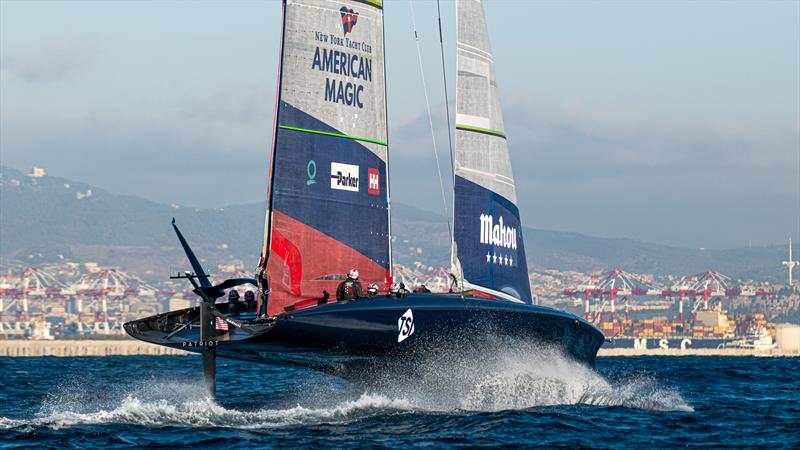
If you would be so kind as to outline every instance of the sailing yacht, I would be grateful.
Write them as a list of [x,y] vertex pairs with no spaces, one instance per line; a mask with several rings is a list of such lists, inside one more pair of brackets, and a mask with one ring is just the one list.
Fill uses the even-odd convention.
[[[213,393],[216,356],[264,363],[302,366],[350,377],[388,361],[401,361],[405,367],[414,368],[413,361],[462,347],[477,348],[487,343],[540,343],[591,367],[605,338],[595,326],[572,314],[532,304],[521,222],[484,11],[480,0],[457,0],[457,52],[454,196],[451,271],[454,282],[450,293],[411,293],[403,297],[386,295],[393,281],[391,247],[389,145],[387,129],[383,6],[379,0],[284,0],[280,60],[264,237],[256,278],[227,280],[214,286],[173,220],[173,225],[193,269],[178,277],[188,279],[202,300],[197,307],[162,314],[126,323],[125,330],[136,339],[203,354],[206,379]],[[378,296],[340,303],[330,296],[351,268],[358,268],[362,284],[379,284]],[[229,289],[249,283],[257,287],[259,306],[245,309],[217,301]]]

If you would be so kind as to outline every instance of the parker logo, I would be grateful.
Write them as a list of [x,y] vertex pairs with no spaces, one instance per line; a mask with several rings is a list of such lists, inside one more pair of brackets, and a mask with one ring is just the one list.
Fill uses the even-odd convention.
[[380,173],[378,169],[372,168],[368,168],[368,193],[374,195],[380,195]]
[[414,321],[412,309],[408,309],[398,320],[398,343],[403,341],[409,337],[414,333]]
[[355,26],[357,22],[359,13],[355,12],[351,9],[349,9],[344,5],[340,10],[343,30],[345,35],[348,33],[352,32],[352,30]]
[[508,227],[504,225],[504,221],[502,216],[498,219],[498,223],[495,225],[493,216],[485,214],[480,215],[481,230],[480,235],[480,243],[516,250],[517,248],[517,238],[516,229],[512,227]]
[[359,192],[359,166],[355,165],[346,164],[335,162],[331,162],[331,188],[334,189],[350,191],[355,192]]

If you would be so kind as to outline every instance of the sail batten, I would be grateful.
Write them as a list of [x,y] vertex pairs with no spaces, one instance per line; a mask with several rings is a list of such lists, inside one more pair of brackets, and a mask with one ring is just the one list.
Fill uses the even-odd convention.
[[352,268],[358,269],[363,282],[384,285],[391,279],[388,182],[388,139],[387,135],[382,2],[368,0],[285,0],[280,74],[264,253],[262,263],[270,280],[269,315],[273,316],[333,293],[341,278]]
[[524,245],[515,185],[507,145],[507,140],[497,88],[493,57],[482,3],[478,0],[456,0],[457,24],[456,126],[456,136],[454,156],[454,240],[452,248],[452,271],[467,289],[475,289],[502,299],[530,303],[531,299]]

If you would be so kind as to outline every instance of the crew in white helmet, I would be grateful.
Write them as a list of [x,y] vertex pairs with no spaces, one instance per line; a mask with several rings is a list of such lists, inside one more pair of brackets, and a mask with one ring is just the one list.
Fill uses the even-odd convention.
[[403,282],[395,282],[390,286],[389,291],[389,297],[394,297],[401,298],[406,296],[408,292]]
[[351,269],[346,280],[339,284],[336,294],[337,301],[347,301],[355,299],[359,299],[363,297],[363,293],[361,283],[358,281],[359,273],[357,269]]
[[367,293],[367,297],[370,298],[374,298],[377,294],[379,289],[377,284],[373,283],[372,283],[368,285]]

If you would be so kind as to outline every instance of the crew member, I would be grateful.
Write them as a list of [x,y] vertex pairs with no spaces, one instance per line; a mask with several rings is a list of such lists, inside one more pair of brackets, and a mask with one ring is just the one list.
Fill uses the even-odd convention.
[[236,289],[229,290],[228,299],[229,304],[228,309],[229,313],[237,312],[239,305],[240,295]]
[[346,280],[339,284],[336,294],[337,301],[347,301],[355,299],[359,299],[363,297],[363,293],[361,284],[358,280],[359,272],[355,269],[351,269]]
[[378,292],[378,285],[374,283],[372,283],[368,286],[367,293],[367,298],[375,298]]
[[430,293],[431,291],[423,284],[419,286],[413,291],[416,293]]
[[254,310],[255,306],[255,295],[253,291],[251,290],[247,290],[244,295],[245,303],[248,312]]
[[389,293],[389,297],[401,298],[406,296],[408,292],[403,282],[395,282],[390,286]]

